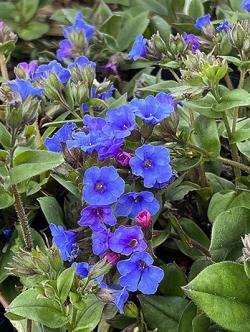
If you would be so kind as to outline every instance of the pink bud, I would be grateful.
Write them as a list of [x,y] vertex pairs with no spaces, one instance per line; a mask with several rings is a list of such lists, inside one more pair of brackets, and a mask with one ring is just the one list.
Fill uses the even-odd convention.
[[121,255],[113,252],[108,252],[110,253],[106,253],[104,256],[104,257],[108,263],[109,263],[114,267],[115,267],[120,258]]
[[4,28],[5,27],[5,23],[2,21],[0,21],[0,29]]
[[141,211],[136,217],[135,220],[139,223],[141,227],[146,228],[148,228],[152,226],[151,214],[146,210]]
[[129,165],[129,162],[132,156],[128,153],[124,151],[120,151],[116,156],[116,162],[122,166],[125,167]]

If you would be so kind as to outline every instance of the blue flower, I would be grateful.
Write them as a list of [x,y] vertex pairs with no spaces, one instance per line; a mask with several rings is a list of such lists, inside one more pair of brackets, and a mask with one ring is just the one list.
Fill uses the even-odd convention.
[[177,105],[183,106],[183,102],[179,101],[176,101],[174,97],[170,94],[167,94],[163,92],[158,93],[155,97],[157,101],[158,100],[164,107],[167,104],[173,105],[174,109],[178,106]]
[[118,261],[117,268],[121,276],[119,280],[120,284],[128,290],[135,291],[139,290],[144,294],[152,294],[156,293],[159,284],[164,277],[164,273],[162,269],[153,265],[153,258],[149,254],[145,252],[139,253],[134,253],[128,260]]
[[10,239],[13,233],[13,230],[12,229],[8,227],[5,227],[0,230],[0,234],[2,234],[7,240],[11,240]]
[[69,149],[74,148],[78,148],[78,146],[81,150],[90,154],[95,150],[97,150],[100,148],[103,141],[103,133],[97,132],[96,134],[92,133],[87,134],[82,131],[78,131],[80,132],[73,132],[72,135],[72,139],[67,140],[67,146]]
[[64,226],[57,226],[53,224],[50,224],[49,228],[50,228],[52,235],[53,239],[53,243],[57,246],[61,253],[63,260],[66,260],[70,258],[73,249],[73,245],[75,244],[77,240],[77,236],[75,232],[71,231],[65,231],[63,227]]
[[146,55],[147,51],[146,45],[147,41],[147,39],[142,36],[144,35],[138,35],[135,40],[132,46],[132,48],[129,53],[128,56],[129,59],[137,60],[137,59]]
[[129,227],[122,225],[115,230],[109,241],[109,249],[110,249],[114,252],[119,253],[123,255],[129,255],[134,252],[139,252],[143,251],[147,248],[147,244],[144,240],[144,235],[140,227],[138,226],[131,226]]
[[56,74],[57,76],[63,84],[67,82],[70,76],[70,74],[68,70],[62,67],[60,63],[55,60],[54,60],[49,63],[50,64],[44,65],[40,65],[34,75],[34,79],[37,80],[41,79],[46,80],[50,75],[52,73]]
[[34,97],[43,94],[44,90],[43,88],[35,87],[28,81],[21,79],[15,79],[17,80],[7,82],[6,85],[10,88],[11,88],[14,94],[21,97],[22,101],[26,101],[24,100],[29,96]]
[[70,33],[80,31],[84,31],[85,35],[88,41],[91,38],[94,32],[94,27],[86,23],[83,19],[81,12],[78,12],[76,15],[74,24],[64,29],[64,37],[67,38]]
[[154,197],[153,193],[145,191],[144,191],[136,193],[137,192],[130,192],[122,195],[117,202],[114,210],[117,216],[125,216],[134,219],[141,211],[146,210],[152,215],[154,215],[159,211],[160,205],[156,198]]
[[98,231],[93,232],[92,235],[92,249],[94,254],[100,256],[102,256],[109,248],[109,239],[110,241],[111,234],[110,230],[104,227]]
[[80,276],[82,278],[86,278],[88,275],[90,268],[89,264],[85,262],[77,263],[76,261],[74,264],[73,262],[73,266],[77,267],[76,268],[76,275]]
[[83,118],[83,122],[86,126],[89,132],[95,132],[103,129],[106,124],[106,120],[100,117],[94,117],[89,115],[85,115]]
[[95,70],[96,66],[96,63],[91,61],[86,57],[84,56],[80,56],[75,59],[73,63],[68,66],[69,70],[71,68],[75,68],[77,67],[81,70],[82,69],[86,66],[92,66]]
[[243,10],[245,10],[250,11],[250,0],[245,0],[241,3],[241,7],[239,7]]
[[58,152],[62,151],[62,144],[60,143],[66,143],[66,141],[70,138],[72,134],[72,130],[76,128],[76,125],[73,123],[67,123],[62,127],[50,138],[49,137],[45,139],[44,144],[48,149],[49,150],[54,152]]
[[114,215],[112,213],[112,207],[108,206],[93,205],[85,208],[81,211],[81,218],[78,223],[81,226],[89,226],[93,231],[97,231],[103,228],[103,223],[108,224],[106,225],[114,226],[116,223],[116,219]]
[[113,93],[116,89],[112,84],[108,91],[102,93],[97,96],[99,99],[104,100],[112,97]]
[[111,131],[113,131],[115,139],[116,138],[124,138],[130,135],[132,130],[134,129],[136,124],[135,120],[135,116],[132,110],[126,105],[122,105],[122,106],[116,109],[112,109],[107,112],[106,114],[106,118],[107,126],[106,130]]
[[116,156],[120,150],[120,149],[124,142],[124,139],[118,139],[113,137],[105,140],[103,142],[99,148],[98,151],[98,156],[99,160],[103,160],[103,159]]
[[117,307],[120,313],[121,314],[125,313],[124,312],[123,308],[125,303],[128,299],[129,295],[125,287],[120,290],[118,290],[112,293],[112,297],[114,298],[113,302]]
[[140,176],[144,178],[144,186],[147,188],[151,188],[157,183],[162,183],[167,181],[171,178],[172,174],[172,170],[169,164],[170,158],[168,149],[162,146],[155,146],[147,144],[136,149],[135,153],[135,157],[131,158],[130,165],[132,169],[132,173],[137,176]]
[[123,179],[119,175],[116,169],[112,166],[105,166],[100,168],[96,166],[93,166],[85,171],[83,182],[84,186],[83,191],[84,198],[87,203],[95,205],[96,204],[104,205],[108,205],[113,203],[117,201],[117,200],[121,195],[124,191],[125,187],[125,183]]
[[169,103],[169,104],[161,102],[155,97],[151,95],[149,95],[144,99],[140,99],[134,98],[130,103],[130,105],[136,116],[137,116],[143,119],[146,124],[152,124],[154,125],[161,122],[164,119],[170,116],[170,115],[174,110],[174,109],[173,105]]
[[229,30],[233,27],[232,26],[227,20],[223,20],[225,21],[222,21],[216,29],[220,32]]
[[189,34],[185,33],[183,35],[183,39],[186,45],[187,45],[191,44],[192,48],[192,53],[195,54],[197,50],[198,50],[200,46],[200,42],[199,42],[197,37],[193,34]]
[[212,15],[208,14],[207,15],[197,18],[196,22],[195,27],[200,30],[204,27],[209,23],[210,23],[210,20],[211,16]]
[[72,56],[72,51],[73,47],[71,43],[68,39],[63,39],[59,44],[59,49],[57,51],[57,58],[62,61],[64,59],[71,58]]

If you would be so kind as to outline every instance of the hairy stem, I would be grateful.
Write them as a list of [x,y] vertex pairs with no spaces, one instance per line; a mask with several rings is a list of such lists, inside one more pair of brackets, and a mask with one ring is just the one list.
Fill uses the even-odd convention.
[[4,79],[7,80],[9,79],[9,77],[6,64],[4,56],[0,51],[0,64],[1,74]]

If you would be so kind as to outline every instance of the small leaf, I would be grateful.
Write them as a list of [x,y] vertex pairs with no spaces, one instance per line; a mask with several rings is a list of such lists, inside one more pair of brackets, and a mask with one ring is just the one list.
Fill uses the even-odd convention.
[[48,223],[52,223],[56,225],[60,225],[65,226],[64,223],[64,214],[62,209],[55,197],[49,196],[45,196],[37,199],[44,214]]
[[34,289],[30,289],[25,291],[19,295],[12,301],[7,310],[7,312],[29,319],[39,322],[51,328],[56,328],[65,326],[68,320],[66,316],[62,313],[60,305],[55,301],[45,298],[39,297],[39,292]]
[[[250,313],[250,300],[249,295],[250,281],[244,272],[244,268],[242,265],[232,262],[221,262],[210,266],[205,269],[193,280],[185,288],[186,293],[201,309],[205,314],[222,327],[231,331],[241,332],[250,330],[249,311]],[[223,307],[223,315],[221,310]]]
[[196,20],[199,17],[204,16],[205,13],[204,8],[204,7],[201,0],[191,0],[188,10],[188,14],[194,19]]
[[23,28],[18,28],[17,31],[19,37],[27,41],[28,41],[40,38],[41,37],[48,32],[49,28],[49,26],[48,24],[36,21],[31,21]]
[[0,210],[3,209],[7,208],[8,207],[13,205],[15,201],[14,197],[8,192],[2,188],[0,186]]
[[74,280],[75,272],[75,268],[74,266],[70,266],[72,267],[68,268],[62,272],[59,276],[57,280],[57,289],[62,303],[64,303],[68,296]]
[[179,321],[184,310],[188,302],[188,301],[181,297],[176,297],[150,296],[146,296],[138,295],[141,305],[144,318],[150,329],[157,329],[158,332],[178,332]]
[[182,314],[181,318],[179,323],[178,332],[191,332],[192,330],[192,322],[197,313],[197,309],[196,305],[192,302],[189,302]]
[[23,21],[26,22],[28,22],[35,14],[38,8],[39,2],[39,0],[20,0],[18,4],[18,6],[20,9],[21,16]]
[[9,148],[11,147],[11,136],[9,132],[3,124],[3,123],[0,122],[0,144],[4,146],[2,147]]
[[235,207],[221,213],[216,219],[213,225],[212,231],[211,240],[210,252],[214,261],[231,260],[235,260],[242,256],[242,251],[243,245],[241,239],[244,235],[250,233],[250,209],[242,207]]
[[80,191],[76,185],[72,182],[68,180],[67,180],[60,176],[56,174],[51,174],[51,178],[52,177],[65,188],[76,197],[80,199],[81,199],[81,195]]

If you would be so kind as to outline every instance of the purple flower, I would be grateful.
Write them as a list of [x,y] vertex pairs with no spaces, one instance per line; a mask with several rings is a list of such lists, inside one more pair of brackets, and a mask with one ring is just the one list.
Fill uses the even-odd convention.
[[112,109],[107,112],[106,117],[107,126],[106,129],[108,131],[113,131],[115,139],[116,138],[124,138],[130,135],[132,130],[134,129],[136,124],[135,120],[135,116],[132,110],[126,105],[122,105],[122,106],[116,109]]
[[37,62],[33,61],[32,61],[29,63],[23,62],[18,64],[17,67],[17,69],[21,69],[24,73],[26,73],[31,79],[38,66]]
[[73,47],[71,43],[68,39],[63,39],[59,44],[59,49],[57,51],[57,58],[62,61],[64,59],[68,59],[72,57],[72,51]]
[[5,22],[1,21],[0,22],[0,29],[2,29],[6,26]]
[[72,134],[72,138],[68,140],[67,140],[66,144],[69,149],[79,147],[81,150],[90,154],[95,150],[97,150],[100,148],[103,141],[103,133],[99,132],[86,134],[82,131],[78,131],[80,132],[73,132]]
[[72,130],[76,128],[77,126],[73,123],[67,123],[62,127],[50,138],[49,137],[45,139],[44,144],[48,149],[49,150],[54,152],[58,152],[62,151],[62,147],[61,143],[66,143],[66,141],[70,138],[72,134]]
[[90,268],[89,264],[85,262],[77,263],[76,261],[74,264],[73,262],[73,266],[77,267],[76,268],[76,275],[80,276],[82,278],[86,278],[88,275]]
[[117,307],[121,315],[122,314],[124,313],[123,308],[125,303],[128,299],[129,295],[125,287],[120,290],[116,291],[112,293],[113,298],[114,298],[113,302]]
[[239,7],[243,10],[245,10],[250,11],[250,0],[243,0],[242,4],[241,2],[241,7]]
[[216,29],[220,32],[229,30],[233,27],[232,26],[227,20],[223,20],[225,21],[222,21]]
[[104,100],[112,97],[113,93],[116,89],[113,85],[111,85],[108,91],[101,93],[98,95],[96,97],[102,100]]
[[129,162],[132,157],[129,153],[124,151],[120,151],[116,156],[116,158],[115,156],[116,161],[120,166],[125,167],[129,166]]
[[120,138],[121,139],[113,138],[109,138],[111,139],[107,139],[104,141],[103,142],[98,150],[98,156],[99,160],[103,160],[103,159],[116,156],[120,150],[120,149],[124,142],[124,139]]
[[113,203],[117,201],[117,200],[121,195],[124,191],[125,187],[125,183],[123,179],[119,175],[116,169],[112,166],[105,166],[100,168],[96,166],[93,166],[85,171],[83,182],[84,186],[83,191],[84,198],[87,203],[95,205],[96,204],[104,205],[108,205]]
[[149,95],[144,99],[140,99],[134,98],[130,103],[130,105],[136,116],[137,116],[143,119],[146,124],[152,124],[154,125],[161,122],[164,119],[170,116],[170,115],[174,110],[174,108],[172,104],[162,103],[164,102],[160,101],[155,97],[151,95]]
[[94,32],[94,27],[86,23],[83,19],[81,12],[78,12],[76,15],[74,24],[64,29],[64,37],[68,39],[68,35],[73,32],[84,31],[85,35],[88,41],[91,38]]
[[116,74],[118,73],[117,66],[115,63],[110,62],[105,65],[101,67],[101,70],[105,73],[109,70],[110,70],[114,73]]
[[57,76],[63,84],[67,82],[70,76],[70,74],[68,70],[62,67],[60,63],[55,60],[54,60],[49,63],[50,64],[44,65],[40,65],[36,71],[34,75],[34,79],[37,80],[41,80],[39,79],[45,80],[49,77],[51,73],[53,73],[57,75]]
[[189,34],[185,33],[183,35],[183,39],[186,45],[188,46],[190,44],[192,47],[192,53],[195,54],[197,50],[198,50],[200,46],[200,42],[199,42],[197,37],[193,34]]
[[153,265],[153,259],[148,253],[144,252],[135,253],[127,260],[119,261],[117,265],[117,269],[121,275],[119,281],[122,286],[131,291],[135,291],[139,290],[144,294],[154,294],[157,290],[159,284],[164,277],[164,273],[162,269]]
[[85,115],[83,118],[83,123],[86,125],[89,132],[95,132],[99,130],[102,130],[106,124],[106,120],[100,117],[94,117],[89,115]]
[[204,27],[209,23],[210,23],[210,20],[211,16],[212,15],[208,14],[207,15],[197,18],[196,22],[195,27],[200,30]]
[[102,256],[109,248],[109,242],[111,235],[111,231],[104,227],[98,231],[92,233],[92,249],[94,254],[100,256]]
[[7,82],[6,85],[10,88],[11,88],[14,94],[21,97],[22,101],[23,101],[29,96],[34,97],[43,94],[44,90],[43,88],[35,87],[28,81],[20,79],[15,79],[17,80]]
[[53,239],[53,243],[57,246],[61,253],[63,260],[66,260],[70,258],[73,249],[73,245],[76,243],[77,237],[76,233],[72,231],[65,231],[63,227],[64,226],[57,226],[53,224],[50,224],[49,228],[50,228],[52,235]]
[[127,256],[134,252],[139,252],[144,251],[147,247],[147,243],[143,240],[144,236],[142,231],[140,227],[138,226],[131,226],[129,227],[122,225],[115,230],[109,241],[109,248],[114,252],[122,254]]
[[93,206],[89,206],[85,208],[81,211],[81,218],[78,223],[81,226],[89,226],[93,231],[97,231],[103,228],[103,223],[108,224],[106,225],[114,226],[116,223],[116,219],[114,215],[112,213],[112,207],[108,206],[104,206],[94,205]]
[[128,58],[130,59],[137,60],[137,59],[146,55],[147,51],[146,45],[147,41],[147,39],[142,36],[144,35],[138,35],[135,40],[132,46],[132,48],[128,54]]
[[177,105],[183,106],[183,102],[179,101],[176,101],[174,97],[170,94],[167,94],[163,92],[159,92],[161,93],[158,93],[155,97],[163,106],[167,104],[169,104],[173,106],[175,109]]
[[96,66],[96,63],[91,61],[85,56],[80,56],[75,59],[73,63],[68,66],[69,70],[70,68],[74,68],[78,67],[81,70],[82,69],[86,66],[92,66],[95,70]]
[[144,191],[136,193],[137,192],[131,192],[124,194],[119,198],[114,210],[117,216],[125,216],[133,219],[134,218],[143,210],[147,210],[149,211],[151,215],[155,215],[159,210],[160,209],[160,205],[156,198],[154,197],[153,193],[145,191]]
[[135,157],[131,158],[130,165],[132,169],[132,173],[137,176],[140,176],[144,178],[144,185],[146,188],[150,188],[154,186],[156,182],[161,183],[168,181],[172,175],[172,170],[169,164],[170,158],[168,149],[162,146],[154,146],[150,144],[146,144],[136,149],[135,153]]

